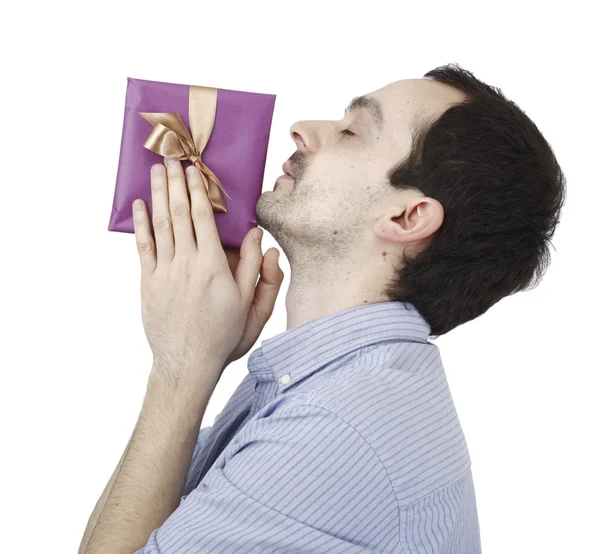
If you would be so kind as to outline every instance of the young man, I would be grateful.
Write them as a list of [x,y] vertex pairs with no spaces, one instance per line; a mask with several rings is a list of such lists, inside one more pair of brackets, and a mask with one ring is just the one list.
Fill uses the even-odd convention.
[[257,223],[272,234],[290,261],[291,279],[286,298],[287,330],[262,342],[249,358],[248,373],[212,426],[198,431],[204,410],[225,365],[249,352],[271,314],[283,278],[275,248],[263,255],[250,230],[239,252],[223,251],[200,175],[192,170],[185,179],[180,162],[158,165],[152,176],[154,234],[144,206],[134,213],[141,262],[144,326],[155,357],[142,412],[129,444],[89,523],[79,552],[93,553],[282,552],[346,553],[391,552],[481,553],[479,526],[469,452],[449,390],[438,348],[429,341],[480,315],[505,296],[531,286],[548,264],[550,242],[565,198],[565,180],[549,145],[523,112],[496,90],[457,66],[443,66],[418,79],[400,80],[352,101],[342,120],[297,122],[290,129],[296,148],[272,190],[262,194],[256,208]]

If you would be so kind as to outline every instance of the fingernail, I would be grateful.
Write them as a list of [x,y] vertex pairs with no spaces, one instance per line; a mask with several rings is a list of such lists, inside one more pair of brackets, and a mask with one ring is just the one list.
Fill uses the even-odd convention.
[[177,162],[178,161],[172,158],[165,158],[165,163],[169,166],[174,166]]
[[259,242],[260,242],[262,237],[263,233],[262,229],[258,228],[258,229],[254,231],[253,237],[254,241]]

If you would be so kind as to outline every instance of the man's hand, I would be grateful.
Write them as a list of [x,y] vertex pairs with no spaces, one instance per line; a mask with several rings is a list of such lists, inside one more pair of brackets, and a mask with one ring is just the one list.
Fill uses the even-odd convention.
[[[248,314],[245,327],[240,341],[234,350],[230,354],[225,363],[225,367],[230,363],[244,356],[256,342],[265,325],[270,318],[284,277],[284,273],[278,264],[279,252],[276,248],[270,248],[263,256],[260,272],[260,278],[254,293],[254,298]],[[231,273],[235,275],[237,266],[240,260],[240,249],[228,247],[224,249],[227,257]]]
[[[223,249],[218,235],[211,204],[200,174],[194,169],[189,172],[187,184],[180,162],[167,163],[167,172],[162,164],[154,165],[151,177],[154,237],[144,204],[133,212],[135,233],[142,266],[142,312],[145,331],[155,357],[141,412],[129,444],[90,518],[79,550],[85,554],[130,553],[138,550],[146,543],[153,530],[161,526],[179,505],[192,455],[205,409],[222,371],[224,361],[240,352],[245,353],[255,341],[272,310],[283,276],[277,265],[277,250],[263,259],[259,242],[252,241],[253,229],[245,237],[240,249]],[[261,283],[255,285],[260,271]]]
[[[180,161],[165,159],[166,171],[162,163],[152,166],[151,179],[154,237],[145,205],[133,211],[135,232],[142,268],[141,286],[143,324],[157,367],[171,367],[175,373],[178,367],[193,367],[194,362],[209,358],[228,363],[246,353],[254,343],[271,314],[283,277],[277,263],[278,253],[276,249],[263,259],[260,244],[252,239],[258,228],[252,229],[245,237],[238,254],[231,248],[227,254],[220,242],[212,208],[201,175],[195,166],[188,167],[186,180]],[[212,376],[216,385],[220,374]],[[262,280],[255,284],[260,273]]]

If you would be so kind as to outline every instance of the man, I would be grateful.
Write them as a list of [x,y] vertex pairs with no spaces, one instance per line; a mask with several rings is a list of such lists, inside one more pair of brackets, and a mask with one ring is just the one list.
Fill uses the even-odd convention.
[[548,264],[548,249],[565,197],[565,179],[549,146],[536,127],[516,105],[457,65],[435,68],[422,79],[401,80],[354,100],[340,121],[300,121],[290,128],[296,148],[272,190],[261,195],[256,208],[257,223],[273,235],[290,261],[291,279],[286,298],[287,330],[262,342],[249,356],[249,372],[213,424],[199,431],[202,415],[224,367],[249,352],[271,314],[282,280],[276,248],[263,255],[251,229],[238,252],[222,250],[210,206],[198,172],[184,173],[179,162],[158,165],[152,176],[154,235],[145,208],[133,212],[142,267],[143,322],[155,358],[142,411],[130,441],[90,520],[79,552],[139,553],[412,552],[472,554],[481,552],[478,519],[469,453],[436,346],[427,341],[481,315],[501,298],[532,285]]

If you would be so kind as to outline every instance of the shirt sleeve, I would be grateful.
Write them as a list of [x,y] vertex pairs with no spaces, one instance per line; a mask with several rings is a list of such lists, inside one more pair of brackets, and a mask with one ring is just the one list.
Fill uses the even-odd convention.
[[481,554],[481,541],[474,486],[470,469],[464,475],[424,498],[400,510],[400,552],[420,553],[425,552],[433,554],[441,552],[454,552],[464,554]]
[[283,552],[322,553],[344,552],[350,554],[371,552],[387,538],[381,536],[381,529],[387,529],[388,548],[398,527],[397,503],[385,469],[375,452],[356,429],[333,412],[319,406],[302,404],[293,406],[287,405],[249,421],[230,442],[195,489],[191,491],[161,527],[152,532],[146,545],[134,554],[234,553],[279,553]]
[[213,429],[213,426],[208,426],[200,429],[188,470],[182,498],[181,497],[182,502],[192,490],[195,476],[195,470],[199,457],[206,445],[209,437]]
[[[248,373],[231,396],[222,410],[216,417],[212,426],[208,426],[200,429],[186,477],[184,488],[181,499],[182,502],[195,487],[198,481],[199,473],[202,468],[207,461],[208,454],[207,449],[214,447],[213,434],[218,433],[223,429],[223,424],[228,425],[232,424],[234,415],[238,418],[246,416],[252,402],[254,386],[252,376]],[[246,406],[246,409],[240,410],[240,405]]]

